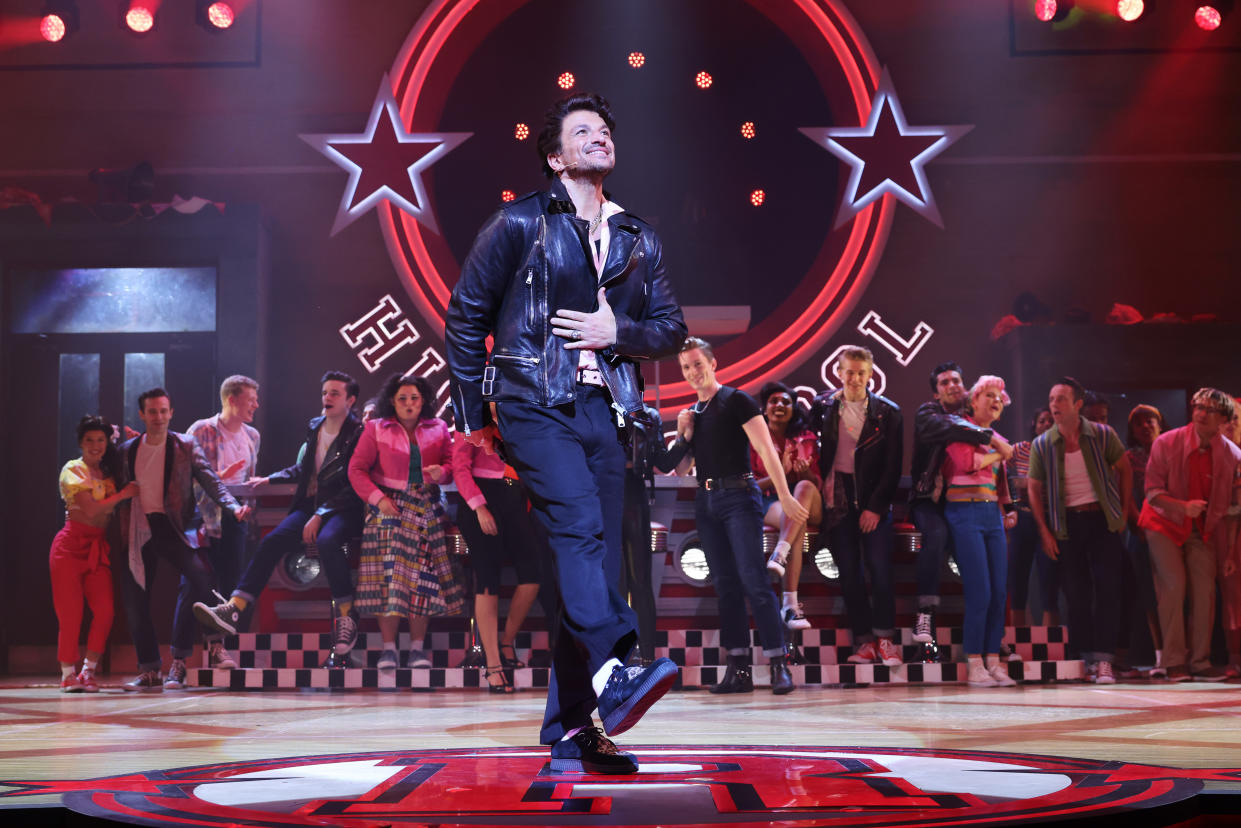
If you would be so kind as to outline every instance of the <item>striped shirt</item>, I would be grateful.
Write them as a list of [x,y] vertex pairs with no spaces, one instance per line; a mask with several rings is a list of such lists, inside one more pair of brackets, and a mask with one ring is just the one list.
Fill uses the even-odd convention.
[[[1110,531],[1119,532],[1125,528],[1125,508],[1121,501],[1119,481],[1113,467],[1125,455],[1125,449],[1114,429],[1107,425],[1095,423],[1080,418],[1080,444],[1085,467],[1097,499],[1104,512]],[[1032,441],[1028,479],[1041,481],[1046,489],[1048,524],[1057,539],[1067,539],[1065,492],[1065,443],[1056,425]]]

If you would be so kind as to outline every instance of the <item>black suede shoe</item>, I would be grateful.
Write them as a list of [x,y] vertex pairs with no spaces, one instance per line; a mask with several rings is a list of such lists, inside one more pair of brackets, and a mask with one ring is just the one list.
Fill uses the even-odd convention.
[[632,754],[620,751],[597,727],[586,727],[569,739],[558,741],[551,749],[551,770],[565,772],[605,774],[630,774],[638,772],[638,763]]
[[751,658],[747,655],[728,655],[727,660],[727,667],[724,675],[718,684],[709,688],[709,692],[713,694],[748,693],[754,690],[752,675]]
[[790,693],[796,688],[788,668],[786,656],[781,655],[770,658],[771,682],[771,689],[773,694],[780,695]]
[[636,725],[648,708],[658,700],[675,682],[678,672],[676,664],[667,657],[657,659],[648,667],[624,667],[617,664],[598,699],[598,711],[603,724],[603,731],[610,736],[622,733]]

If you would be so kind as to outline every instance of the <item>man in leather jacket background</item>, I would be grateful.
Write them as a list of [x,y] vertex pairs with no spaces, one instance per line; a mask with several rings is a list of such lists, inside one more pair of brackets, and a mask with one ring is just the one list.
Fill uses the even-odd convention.
[[[536,515],[547,529],[555,566],[555,588],[540,593],[555,619],[552,664],[541,742],[552,745],[552,769],[610,773],[634,773],[638,765],[631,754],[619,752],[590,719],[596,707],[608,736],[625,731],[674,683],[677,669],[667,658],[627,669],[622,667],[637,639],[635,617],[617,589],[621,564],[621,519],[625,458],[617,430],[625,415],[642,410],[642,383],[634,360],[675,353],[688,331],[664,271],[661,242],[649,225],[611,200],[601,184],[615,166],[614,121],[607,101],[597,95],[575,94],[551,106],[538,140],[538,153],[552,187],[509,202],[484,223],[464,264],[447,311],[445,340],[456,426],[471,442],[479,442],[493,402],[510,461],[528,487]],[[495,338],[489,355],[486,338]]]

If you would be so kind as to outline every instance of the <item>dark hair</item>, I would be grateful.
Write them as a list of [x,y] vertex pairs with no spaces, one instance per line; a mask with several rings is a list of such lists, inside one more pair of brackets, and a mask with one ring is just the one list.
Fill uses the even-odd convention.
[[701,351],[709,360],[714,358],[712,346],[705,340],[695,336],[688,336],[679,349],[679,353],[683,353],[697,349]]
[[434,418],[436,397],[430,382],[426,377],[409,374],[394,373],[385,382],[380,392],[376,408],[376,414],[382,418],[396,417],[395,407],[392,401],[400,387],[409,385],[416,387],[423,401],[422,407],[419,413],[419,421]]
[[759,403],[765,414],[767,403],[770,397],[778,393],[788,394],[792,401],[790,420],[786,428],[786,435],[794,437],[799,435],[807,429],[806,419],[802,407],[798,402],[799,397],[797,393],[782,382],[776,381],[769,381],[762,386],[759,393]]
[[1099,392],[1091,390],[1087,390],[1084,395],[1084,406],[1102,405],[1110,410],[1110,401],[1106,396]]
[[593,93],[575,93],[554,102],[544,115],[544,125],[537,138],[536,148],[544,174],[548,178],[553,178],[555,173],[547,162],[547,156],[561,151],[561,132],[564,120],[572,111],[589,110],[600,116],[610,131],[615,131],[616,124],[608,101],[600,95]]
[[1153,418],[1158,421],[1161,433],[1167,429],[1161,412],[1157,407],[1145,404],[1138,404],[1129,412],[1127,423],[1128,428],[1126,444],[1131,447],[1138,446],[1135,430],[1136,423],[1142,418]]
[[1037,436],[1037,426],[1040,416],[1044,413],[1050,414],[1050,408],[1046,405],[1035,410],[1031,418],[1030,425],[1031,438]]
[[357,381],[347,373],[339,371],[326,371],[319,380],[321,385],[329,381],[337,381],[345,383],[347,387],[346,392],[348,397],[357,398],[360,392],[360,387]]
[[76,427],[76,441],[80,445],[87,433],[98,431],[104,434],[106,442],[106,447],[100,466],[104,473],[115,481],[119,479],[120,465],[120,455],[114,442],[114,428],[106,419],[99,415],[86,415],[81,418]]
[[1085,396],[1085,390],[1081,383],[1071,376],[1063,376],[1053,381],[1052,386],[1061,385],[1065,385],[1071,388],[1074,401],[1082,401]]
[[163,387],[154,387],[141,393],[138,398],[138,406],[139,412],[145,411],[145,404],[146,400],[154,398],[163,397],[168,399],[171,407],[172,402],[170,394]]
[[938,391],[938,379],[940,374],[950,371],[954,371],[964,379],[964,373],[958,364],[954,361],[948,361],[939,364],[932,369],[929,380],[931,390],[933,393]]

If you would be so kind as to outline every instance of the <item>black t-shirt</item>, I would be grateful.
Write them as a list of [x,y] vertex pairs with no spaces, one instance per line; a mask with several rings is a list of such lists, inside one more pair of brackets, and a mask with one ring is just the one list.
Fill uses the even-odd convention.
[[757,403],[745,391],[722,385],[716,394],[705,404],[701,402],[695,404],[694,431],[692,441],[698,480],[735,476],[751,472],[749,456],[749,440],[743,429],[744,424],[762,413]]

